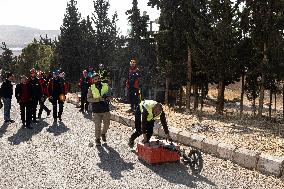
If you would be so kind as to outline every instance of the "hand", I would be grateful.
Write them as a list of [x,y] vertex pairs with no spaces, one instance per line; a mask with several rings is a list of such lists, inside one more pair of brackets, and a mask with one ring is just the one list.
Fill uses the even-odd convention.
[[147,135],[145,134],[143,134],[143,138],[142,143],[144,144],[148,142],[147,139]]
[[169,134],[166,135],[166,140],[169,140],[171,143],[173,141]]

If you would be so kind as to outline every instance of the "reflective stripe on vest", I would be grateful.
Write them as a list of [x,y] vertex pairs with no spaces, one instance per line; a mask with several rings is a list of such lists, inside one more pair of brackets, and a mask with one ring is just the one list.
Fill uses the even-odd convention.
[[94,83],[91,87],[92,94],[94,99],[95,98],[98,98],[102,96],[108,92],[108,85],[106,83],[102,83],[102,85],[101,94],[100,94],[98,89],[97,89],[95,84]]
[[147,110],[148,114],[147,119],[147,121],[150,121],[154,119],[159,118],[159,117],[161,114],[161,113],[158,115],[154,117],[153,116],[153,107],[159,102],[157,102],[153,100],[145,100],[141,102],[140,105],[140,110],[142,114],[143,112],[143,107]]

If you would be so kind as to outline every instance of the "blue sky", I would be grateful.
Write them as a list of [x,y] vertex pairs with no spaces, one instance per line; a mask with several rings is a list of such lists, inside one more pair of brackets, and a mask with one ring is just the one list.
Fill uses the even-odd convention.
[[[0,25],[19,25],[36,28],[40,29],[59,30],[61,24],[65,13],[68,0],[0,0],[0,10],[1,14],[0,21]],[[127,17],[125,14],[126,10],[130,9],[132,6],[132,0],[109,0],[110,4],[110,14],[113,14],[116,10],[118,13],[118,19],[119,17],[118,25],[122,33],[124,35],[129,27],[127,24]],[[93,12],[93,0],[77,0],[78,4],[77,5],[79,11],[83,17],[85,17]],[[148,0],[138,0],[138,5],[142,13],[143,11],[147,11],[147,13],[150,17],[151,21],[159,17],[159,12],[156,8],[152,8],[147,5]]]

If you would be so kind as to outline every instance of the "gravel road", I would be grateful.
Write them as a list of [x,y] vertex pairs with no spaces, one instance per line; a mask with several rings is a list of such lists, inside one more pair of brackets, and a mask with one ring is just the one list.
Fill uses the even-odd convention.
[[[21,127],[20,115],[15,111],[20,107],[13,101],[12,112],[12,118],[16,120],[14,124],[2,124],[0,128],[0,188],[81,188],[164,188],[180,189],[183,188],[254,188],[259,189],[264,188],[271,189],[284,188],[284,182],[276,178],[259,174],[258,172],[245,169],[228,161],[221,160],[203,153],[204,159],[204,169],[200,176],[194,176],[182,163],[175,163],[151,166],[144,163],[138,160],[136,155],[127,147],[127,139],[131,132],[131,129],[118,123],[112,122],[107,136],[108,143],[100,148],[94,147],[90,147],[89,144],[94,142],[94,125],[89,116],[78,112],[78,110],[73,104],[65,104],[63,116],[63,122],[54,125],[51,117],[42,119],[39,124],[35,124],[33,130],[23,129]],[[3,108],[0,112],[2,115],[0,121],[3,123]],[[43,112],[43,116],[47,115]]]

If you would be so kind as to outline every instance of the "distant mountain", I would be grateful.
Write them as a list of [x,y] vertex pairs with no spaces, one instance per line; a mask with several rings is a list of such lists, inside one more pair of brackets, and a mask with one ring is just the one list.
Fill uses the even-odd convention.
[[40,39],[40,36],[45,37],[47,33],[48,38],[54,39],[57,38],[60,33],[60,30],[41,30],[33,28],[15,25],[0,25],[0,43],[5,42],[8,48],[12,50],[17,49],[16,51],[25,47],[30,43],[32,42],[34,38],[39,39]]

